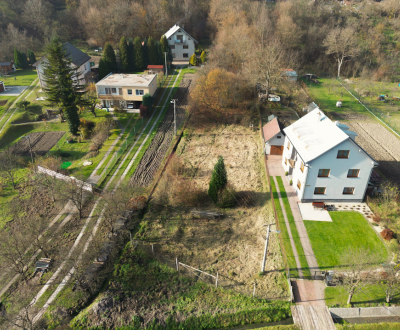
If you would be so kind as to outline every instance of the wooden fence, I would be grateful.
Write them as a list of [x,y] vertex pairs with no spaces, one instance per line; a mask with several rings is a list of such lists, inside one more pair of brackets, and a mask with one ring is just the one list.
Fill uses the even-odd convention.
[[38,172],[41,173],[48,175],[59,180],[65,181],[66,182],[73,183],[78,187],[90,192],[93,193],[93,186],[90,184],[72,177],[67,176],[57,172],[45,168],[40,166],[38,166]]

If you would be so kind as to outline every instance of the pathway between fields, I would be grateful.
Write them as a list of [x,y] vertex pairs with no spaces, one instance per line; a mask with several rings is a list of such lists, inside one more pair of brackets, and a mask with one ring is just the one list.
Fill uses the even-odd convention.
[[[156,119],[148,133],[120,178],[113,190],[114,192],[122,182],[132,165],[134,161],[140,153],[141,150],[152,133],[157,123],[163,112],[163,109],[169,100],[170,96],[177,81],[181,73],[181,68],[173,84],[169,89],[169,93],[164,103],[161,107],[160,111]],[[75,267],[72,267],[68,272],[56,289],[33,319],[34,323],[38,321],[43,315],[47,309],[71,278],[75,271]],[[151,121],[156,112],[155,110],[138,136],[134,144],[130,149],[107,184],[104,190],[108,189],[115,176],[119,171],[120,167],[125,161],[130,154]],[[96,233],[100,225],[106,205],[105,205],[85,245],[78,258],[78,262],[81,260],[89,245]],[[64,261],[56,271],[50,280],[45,285],[32,301],[30,305],[34,305],[48,288],[54,281],[65,265],[66,261]],[[93,213],[101,199],[101,196],[96,202],[92,210],[90,215],[85,223],[85,229],[89,223]],[[165,89],[157,105],[158,107],[168,89]],[[81,238],[85,230],[83,229],[82,230],[77,239]],[[75,242],[71,252],[67,255],[70,256],[75,248]]]

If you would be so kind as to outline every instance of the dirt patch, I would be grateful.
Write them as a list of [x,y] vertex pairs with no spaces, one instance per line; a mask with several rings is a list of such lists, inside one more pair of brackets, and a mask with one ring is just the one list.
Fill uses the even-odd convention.
[[30,156],[30,147],[32,148],[32,152],[34,156],[36,155],[41,156],[45,155],[61,138],[66,132],[53,131],[55,132],[37,132],[27,135],[29,138],[24,138],[22,139],[12,147],[13,153],[22,156]]
[[0,106],[2,106],[7,105],[5,104],[9,101],[7,100],[0,100]]

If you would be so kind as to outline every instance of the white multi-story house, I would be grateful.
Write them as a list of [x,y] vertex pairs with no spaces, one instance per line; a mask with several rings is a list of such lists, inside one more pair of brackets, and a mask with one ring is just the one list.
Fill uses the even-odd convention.
[[[90,77],[91,68],[90,61],[91,57],[83,52],[81,50],[67,42],[63,46],[66,51],[68,58],[71,60],[73,68],[77,68],[78,75],[77,76],[77,83],[84,85],[89,80],[85,78]],[[45,55],[32,65],[32,66],[36,68],[38,75],[41,88],[46,86],[45,82],[43,78],[44,72],[44,65],[46,61],[46,55]]]
[[141,103],[145,94],[149,93],[152,97],[157,89],[157,74],[151,74],[147,75],[143,74],[113,74],[111,73],[97,83],[96,82],[96,87],[98,98],[101,101],[104,108],[114,108],[116,105],[122,109],[137,109]]
[[178,25],[174,25],[169,31],[165,33],[165,35],[171,48],[171,52],[173,57],[173,61],[184,61],[188,62],[191,55],[195,53],[195,42],[199,43],[187,33]]
[[356,133],[349,131],[349,127],[338,122],[333,122],[318,108],[298,120],[293,124],[284,129],[285,137],[284,151],[282,157],[282,165],[286,171],[301,202],[323,201],[328,202],[362,202],[364,198],[372,170],[378,163],[364,150],[355,142]]

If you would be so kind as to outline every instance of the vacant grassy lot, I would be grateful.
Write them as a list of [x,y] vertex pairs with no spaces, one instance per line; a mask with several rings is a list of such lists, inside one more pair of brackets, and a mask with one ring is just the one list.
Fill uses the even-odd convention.
[[37,74],[36,70],[32,68],[24,70],[19,69],[15,72],[10,73],[10,77],[5,77],[1,75],[0,76],[0,80],[4,81],[5,85],[8,86],[28,86],[38,77]]
[[341,258],[344,253],[352,249],[363,248],[376,252],[380,257],[381,262],[386,261],[388,254],[386,248],[362,215],[357,212],[330,212],[333,222],[308,221],[304,221],[311,243],[314,252],[318,261],[320,269],[329,269],[338,266],[343,266],[341,263]]
[[[384,287],[377,284],[366,286],[362,291],[358,292],[353,296],[352,301],[353,306],[367,307],[380,305],[384,305],[386,304]],[[325,290],[325,300],[327,306],[347,307],[347,302],[348,294],[346,290],[342,287],[327,287]],[[391,304],[400,304],[400,287],[391,302]]]

